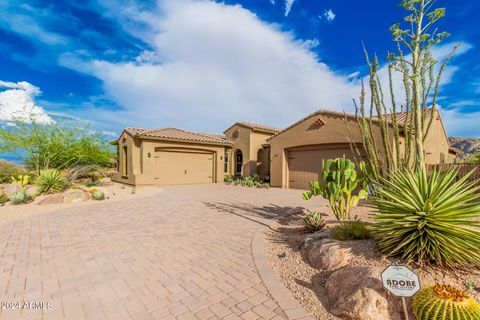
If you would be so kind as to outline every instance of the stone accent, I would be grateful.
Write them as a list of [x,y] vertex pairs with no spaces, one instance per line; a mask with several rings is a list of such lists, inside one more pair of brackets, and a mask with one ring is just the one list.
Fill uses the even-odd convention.
[[346,266],[351,258],[351,253],[350,249],[344,245],[339,241],[331,239],[323,239],[313,243],[308,251],[308,259],[311,265],[315,268],[325,270],[335,270]]

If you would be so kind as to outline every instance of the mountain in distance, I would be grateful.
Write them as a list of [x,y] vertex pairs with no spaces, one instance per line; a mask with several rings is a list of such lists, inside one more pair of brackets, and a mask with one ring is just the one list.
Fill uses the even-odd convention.
[[451,147],[454,147],[463,151],[464,152],[457,157],[461,159],[466,159],[472,155],[480,152],[480,138],[473,138],[453,137],[449,137],[449,140]]

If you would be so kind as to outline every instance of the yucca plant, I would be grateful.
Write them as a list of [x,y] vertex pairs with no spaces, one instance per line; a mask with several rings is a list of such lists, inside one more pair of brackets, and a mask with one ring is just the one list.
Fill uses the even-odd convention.
[[428,177],[425,171],[420,169],[415,171],[408,170],[396,172],[387,179],[380,178],[375,199],[377,212],[373,217],[376,222],[372,227],[373,234],[378,240],[380,250],[388,256],[401,255],[407,262],[416,261],[422,264],[428,263],[451,267],[459,265],[480,265],[480,220],[480,203],[474,201],[480,198],[478,181],[466,182],[473,171],[456,181],[457,169],[450,169],[442,173],[435,170]]
[[37,178],[35,183],[38,188],[38,192],[42,194],[47,193],[51,193],[60,192],[66,189],[67,181],[65,177],[60,171],[55,169],[49,169],[41,172]]
[[416,294],[413,300],[413,309],[415,316],[418,320],[467,320],[480,319],[480,304],[477,302],[465,292],[449,285],[436,284],[436,285],[424,288],[420,292]]

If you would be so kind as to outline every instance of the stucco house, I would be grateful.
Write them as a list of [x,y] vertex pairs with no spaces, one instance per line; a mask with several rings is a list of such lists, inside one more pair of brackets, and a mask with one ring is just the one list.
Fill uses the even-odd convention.
[[[237,122],[225,130],[223,135],[187,131],[174,128],[150,129],[126,128],[117,140],[118,150],[118,172],[113,176],[113,180],[133,185],[154,184],[185,184],[222,182],[225,175],[246,176],[258,175],[274,187],[307,189],[310,181],[318,179],[321,171],[322,159],[336,158],[344,155],[348,158],[353,158],[350,143],[356,143],[361,152],[362,147],[360,131],[355,116],[328,110],[319,110],[283,129],[245,122]],[[448,138],[439,112],[437,111],[430,131],[425,140],[425,156],[427,164],[453,163],[457,152],[449,146]],[[380,142],[380,129],[378,121],[373,120],[373,132]],[[396,115],[405,123],[405,114],[400,113]],[[379,145],[380,158],[384,155],[383,147]]]

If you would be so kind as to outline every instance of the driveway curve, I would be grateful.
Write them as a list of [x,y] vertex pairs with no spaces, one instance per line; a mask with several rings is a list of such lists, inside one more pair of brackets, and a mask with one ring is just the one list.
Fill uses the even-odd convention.
[[282,302],[275,298],[268,289],[271,284],[260,274],[273,271],[258,270],[252,251],[252,239],[258,243],[258,233],[277,217],[301,211],[305,205],[298,190],[254,189],[217,184],[210,185],[167,186],[162,193],[140,199],[84,205],[19,218],[0,224],[0,288],[1,298],[0,319],[243,319],[301,319],[305,314],[289,315]]

